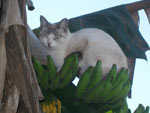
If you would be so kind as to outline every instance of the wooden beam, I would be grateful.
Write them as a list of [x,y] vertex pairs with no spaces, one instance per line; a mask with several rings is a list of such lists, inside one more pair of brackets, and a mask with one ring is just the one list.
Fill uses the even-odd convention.
[[149,8],[150,8],[150,1],[146,0],[142,1],[140,1],[132,3],[126,5],[126,7],[130,13],[132,13],[142,9]]

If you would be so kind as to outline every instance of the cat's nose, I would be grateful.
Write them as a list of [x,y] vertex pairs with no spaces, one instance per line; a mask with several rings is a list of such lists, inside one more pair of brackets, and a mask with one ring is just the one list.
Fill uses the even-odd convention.
[[51,47],[51,42],[46,42],[48,43],[48,47]]

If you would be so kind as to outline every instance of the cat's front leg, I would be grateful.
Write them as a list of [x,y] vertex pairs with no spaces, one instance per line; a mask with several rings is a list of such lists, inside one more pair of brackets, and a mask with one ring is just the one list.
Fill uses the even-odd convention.
[[55,63],[57,70],[58,73],[62,67],[62,66],[64,63],[64,58],[63,57],[55,59]]
[[60,71],[62,66],[60,66],[57,68],[57,72],[59,72]]

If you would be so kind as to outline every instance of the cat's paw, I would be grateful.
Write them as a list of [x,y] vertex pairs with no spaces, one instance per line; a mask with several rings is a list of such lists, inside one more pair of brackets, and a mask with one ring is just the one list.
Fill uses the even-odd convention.
[[58,73],[61,69],[61,67],[57,67],[57,71]]

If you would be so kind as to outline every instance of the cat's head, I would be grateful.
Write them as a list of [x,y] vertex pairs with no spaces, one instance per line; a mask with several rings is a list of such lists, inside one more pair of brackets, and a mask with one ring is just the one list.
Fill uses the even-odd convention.
[[68,20],[66,18],[57,23],[53,24],[52,24],[46,20],[43,16],[40,16],[40,33],[39,38],[42,43],[47,47],[51,49],[58,49],[62,48],[62,45],[63,47],[66,43],[69,37],[69,33],[70,33],[68,29]]

